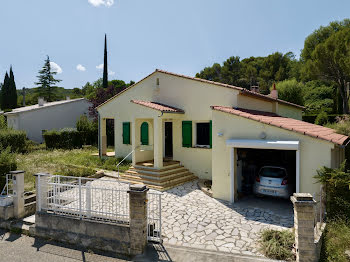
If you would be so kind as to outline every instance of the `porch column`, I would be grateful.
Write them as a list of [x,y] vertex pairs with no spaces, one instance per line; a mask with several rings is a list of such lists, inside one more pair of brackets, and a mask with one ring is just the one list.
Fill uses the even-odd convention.
[[163,134],[163,130],[162,119],[158,117],[153,119],[155,120],[153,121],[154,125],[153,130],[154,128],[154,137],[153,141],[154,141],[153,145],[154,153],[154,167],[157,168],[162,168],[163,166],[163,139],[164,135]]
[[132,164],[133,166],[136,165],[136,153],[137,155],[136,149],[137,151],[136,147],[138,146],[136,132],[136,119],[133,119],[131,123],[131,136],[132,150],[134,150],[134,152],[132,154]]
[[100,151],[102,156],[105,156],[107,153],[107,143],[106,126],[106,118],[101,118],[100,121]]

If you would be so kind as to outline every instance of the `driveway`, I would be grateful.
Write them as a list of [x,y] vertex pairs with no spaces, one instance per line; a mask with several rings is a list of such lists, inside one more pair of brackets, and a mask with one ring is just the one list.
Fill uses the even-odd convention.
[[174,245],[184,246],[242,254],[247,255],[261,255],[258,249],[259,232],[263,229],[269,228],[278,229],[285,229],[293,227],[293,210],[292,205],[289,200],[284,200],[264,198],[262,199],[251,197],[241,200],[232,205],[228,202],[215,199],[208,196],[197,187],[197,180],[183,185],[164,192],[162,198],[162,234],[164,237],[164,243],[168,243]]

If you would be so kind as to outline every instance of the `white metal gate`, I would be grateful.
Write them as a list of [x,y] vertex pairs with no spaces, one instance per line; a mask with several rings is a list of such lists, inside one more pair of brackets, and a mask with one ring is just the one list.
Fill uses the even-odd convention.
[[161,243],[162,242],[161,229],[162,224],[161,219],[161,198],[162,194],[160,193],[152,192],[148,192],[148,199],[147,212],[148,216],[147,223],[148,224],[147,229],[147,237],[148,241],[152,241]]

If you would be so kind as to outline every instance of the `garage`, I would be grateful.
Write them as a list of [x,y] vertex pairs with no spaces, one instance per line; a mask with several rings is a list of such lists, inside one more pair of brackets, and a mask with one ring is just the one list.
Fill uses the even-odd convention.
[[[278,196],[286,198],[291,194],[299,191],[299,141],[284,141],[250,140],[231,140],[226,140],[226,145],[231,148],[231,193],[232,201],[237,200],[249,195],[256,193],[273,196]],[[276,183],[280,183],[278,186]],[[270,183],[265,183],[267,181]]]

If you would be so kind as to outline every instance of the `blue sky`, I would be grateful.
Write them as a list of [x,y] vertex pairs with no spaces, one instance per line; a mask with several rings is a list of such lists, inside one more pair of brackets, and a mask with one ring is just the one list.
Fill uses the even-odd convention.
[[12,63],[18,90],[24,86],[28,88],[34,87],[38,70],[42,68],[46,55],[63,70],[56,77],[63,80],[60,85],[66,88],[80,87],[88,81],[93,82],[102,76],[102,69],[95,68],[103,62],[103,49],[104,33],[107,33],[108,41],[110,79],[121,79],[127,82],[131,80],[137,81],[158,68],[174,72],[193,76],[206,66],[210,66],[215,62],[221,62],[231,56],[239,56],[243,58],[251,56],[265,56],[275,51],[286,52],[291,51],[298,55],[303,47],[305,37],[322,25],[327,25],[330,21],[350,18],[350,1],[346,0],[264,0],[135,0],[0,0],[0,12],[1,36],[0,45],[0,82]]

